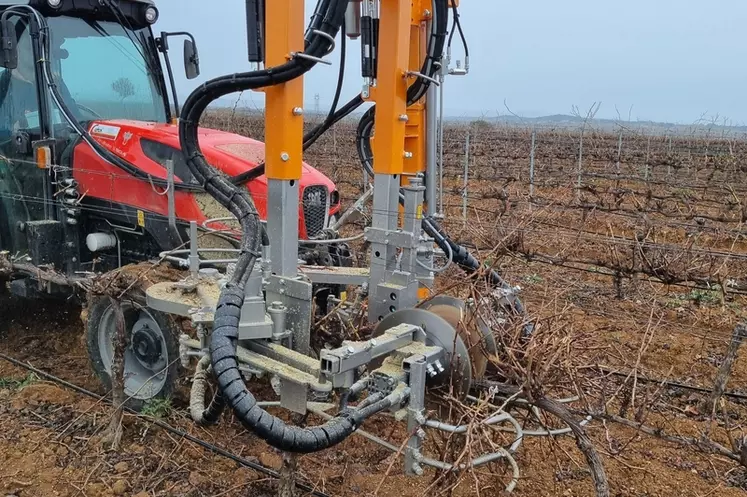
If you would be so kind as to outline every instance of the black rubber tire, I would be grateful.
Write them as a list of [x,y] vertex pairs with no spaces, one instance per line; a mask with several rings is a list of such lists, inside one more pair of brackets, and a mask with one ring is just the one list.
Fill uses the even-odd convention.
[[[160,390],[148,396],[142,393],[128,398],[125,405],[130,408],[139,412],[152,400],[170,398],[174,392],[180,373],[179,348],[178,334],[175,321],[163,313],[150,309],[146,309],[150,315],[159,327],[164,340],[168,357],[168,365],[165,382]],[[108,297],[97,297],[91,300],[86,327],[86,340],[87,350],[92,369],[107,391],[111,391],[112,384],[110,375],[101,356],[101,346],[99,338],[99,326],[111,305]],[[137,309],[125,310],[127,322],[127,312],[137,312]],[[127,332],[132,333],[132,327],[127,325]],[[132,334],[127,342],[131,343]],[[127,361],[124,366],[127,370]],[[132,395],[126,391],[126,395]]]
[[[7,227],[7,218],[2,204],[0,201],[0,252],[5,251],[11,251],[10,242],[10,236]],[[9,293],[8,282],[7,280],[0,279],[0,296]]]

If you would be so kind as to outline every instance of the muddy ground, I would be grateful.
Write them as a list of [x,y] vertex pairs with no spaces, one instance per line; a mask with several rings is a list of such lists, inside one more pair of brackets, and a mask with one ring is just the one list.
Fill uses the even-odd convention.
[[[670,435],[708,438],[736,452],[742,447],[747,409],[743,398],[725,398],[713,422],[701,409],[723,360],[735,326],[744,319],[745,296],[738,289],[744,273],[743,201],[747,187],[738,181],[747,148],[742,142],[683,140],[675,143],[636,137],[617,155],[617,136],[589,135],[587,174],[605,175],[620,160],[619,172],[629,179],[584,177],[584,190],[577,189],[576,159],[578,138],[563,132],[544,133],[538,139],[536,191],[530,198],[527,172],[528,133],[474,125],[473,175],[469,184],[469,223],[461,221],[461,128],[447,132],[447,228],[522,289],[525,303],[532,317],[553,320],[579,342],[574,360],[583,367],[586,402],[574,404],[573,409],[593,408],[639,420]],[[0,359],[0,496],[221,496],[276,495],[275,480],[162,430],[148,419],[125,415],[123,447],[114,453],[100,442],[111,412],[107,405],[39,378]],[[586,427],[604,463],[613,497],[677,497],[736,496],[747,490],[747,473],[736,461],[694,446],[671,443],[615,423],[594,420]],[[389,451],[356,435],[336,448],[300,458],[299,477],[319,491],[340,496],[500,495],[510,479],[504,462],[487,465],[456,480],[430,470],[419,479],[401,476],[401,462]],[[68,302],[24,301],[0,294],[0,351],[101,395],[106,393],[89,369],[79,307]],[[514,496],[594,496],[585,460],[570,436],[526,438],[515,456],[521,472]],[[242,429],[229,413],[216,428],[196,428],[188,417],[186,399],[187,377],[169,403],[151,406],[148,414],[263,466],[279,469],[281,455]],[[342,124],[337,133],[326,136],[308,153],[308,160],[338,182],[346,203],[360,192],[360,173],[352,151],[353,127]],[[260,138],[261,123],[233,115],[213,115],[207,124]],[[380,417],[369,421],[364,428],[400,446],[408,436],[404,427]],[[747,396],[747,359],[739,357],[726,389]],[[736,286],[692,287],[693,279],[708,283],[734,280]],[[434,433],[428,440],[431,454],[447,442]],[[271,389],[262,382],[251,387],[269,400]],[[498,432],[491,440],[506,446],[511,440]],[[443,277],[448,283],[461,277],[452,268]]]
[[[110,409],[101,403],[33,376],[0,360],[0,491],[17,496],[164,496],[275,495],[274,481],[164,431],[146,420],[126,415],[124,445],[119,452],[109,452],[99,441],[108,423]],[[616,425],[593,422],[588,429],[604,460],[613,495],[621,497],[670,496],[741,495],[747,483],[743,469],[724,457],[665,442]],[[105,393],[88,368],[78,307],[67,303],[24,302],[5,296],[1,298],[0,351],[100,394]],[[696,385],[709,386],[722,356],[730,323],[721,323],[728,308],[703,306],[685,301],[675,310],[665,312],[642,359],[641,373],[660,378],[667,376]],[[358,436],[335,449],[301,458],[300,476],[329,495],[429,495],[440,492],[438,484],[431,488],[437,473],[430,471],[420,478],[399,476],[400,464],[392,464],[392,453]],[[564,297],[571,307],[570,313],[580,333],[591,331],[605,336],[612,365],[631,367],[647,330],[648,316],[637,312],[642,307],[635,299],[615,300],[606,281],[594,286],[592,281],[571,289]],[[526,440],[516,456],[522,473],[515,496],[549,495],[580,496],[594,495],[584,461],[570,437]],[[184,393],[173,398],[170,409],[154,412],[176,427],[272,468],[280,467],[280,454],[241,429],[228,414],[219,426],[206,429],[195,427],[188,418]],[[651,423],[672,433],[695,435],[709,424],[694,408],[702,395],[670,387]],[[489,466],[464,479],[450,495],[499,495],[508,480],[503,463]],[[543,276],[544,281],[526,277],[527,305],[543,306],[546,291],[565,276],[560,273]],[[384,418],[368,422],[365,428],[400,445],[407,435]],[[738,435],[747,410],[738,403],[726,402],[733,434]],[[730,388],[738,390],[743,385],[747,363],[739,361]],[[713,437],[728,445],[723,427],[716,426]]]

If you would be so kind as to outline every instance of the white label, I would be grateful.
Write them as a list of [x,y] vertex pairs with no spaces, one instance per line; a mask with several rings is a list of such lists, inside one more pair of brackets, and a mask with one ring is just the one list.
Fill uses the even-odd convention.
[[91,135],[99,136],[100,137],[115,140],[118,138],[120,131],[120,127],[100,124],[95,124],[91,130]]

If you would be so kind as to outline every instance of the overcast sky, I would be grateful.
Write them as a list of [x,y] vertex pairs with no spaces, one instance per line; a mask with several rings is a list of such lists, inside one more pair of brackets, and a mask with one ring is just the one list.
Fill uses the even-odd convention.
[[[734,124],[747,123],[747,8],[745,0],[628,0],[624,2],[603,2],[596,0],[513,2],[494,0],[463,0],[460,12],[471,53],[471,74],[466,78],[449,78],[446,88],[446,112],[451,115],[488,115],[507,114],[504,100],[513,112],[529,117],[570,113],[573,105],[585,110],[595,102],[602,102],[598,117],[615,118],[618,110],[626,120],[632,105],[631,119],[692,123],[702,116],[728,118]],[[157,0],[161,15],[155,30],[188,30],[197,38],[202,64],[202,81],[223,74],[247,70],[244,4],[243,0]],[[306,105],[313,107],[317,93],[322,109],[332,102],[339,54],[330,55],[334,67],[317,66],[306,79]],[[360,91],[359,43],[348,43],[348,68],[343,95],[344,102]],[[196,86],[196,81],[187,81],[178,66],[179,90],[186,94]],[[262,106],[260,95],[244,96],[241,104]],[[181,50],[174,50],[175,59],[181,64]],[[313,9],[312,0],[307,0],[307,12]],[[457,44],[456,55],[462,52]]]

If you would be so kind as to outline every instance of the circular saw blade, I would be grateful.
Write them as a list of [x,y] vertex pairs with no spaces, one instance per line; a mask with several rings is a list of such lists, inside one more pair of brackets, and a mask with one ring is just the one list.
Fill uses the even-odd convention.
[[491,329],[485,325],[484,321],[466,305],[464,301],[454,297],[442,295],[420,304],[419,308],[432,312],[447,321],[456,331],[467,347],[472,367],[472,377],[478,379],[484,377],[490,358],[497,354],[497,344]]
[[468,394],[472,383],[472,367],[467,347],[455,329],[448,321],[434,313],[423,309],[404,309],[389,315],[381,321],[374,332],[374,336],[379,336],[389,329],[402,324],[409,324],[422,328],[426,335],[426,345],[441,347],[445,352],[446,357],[442,362],[445,372],[436,376],[428,381],[429,385],[451,381],[456,397],[463,397]]

